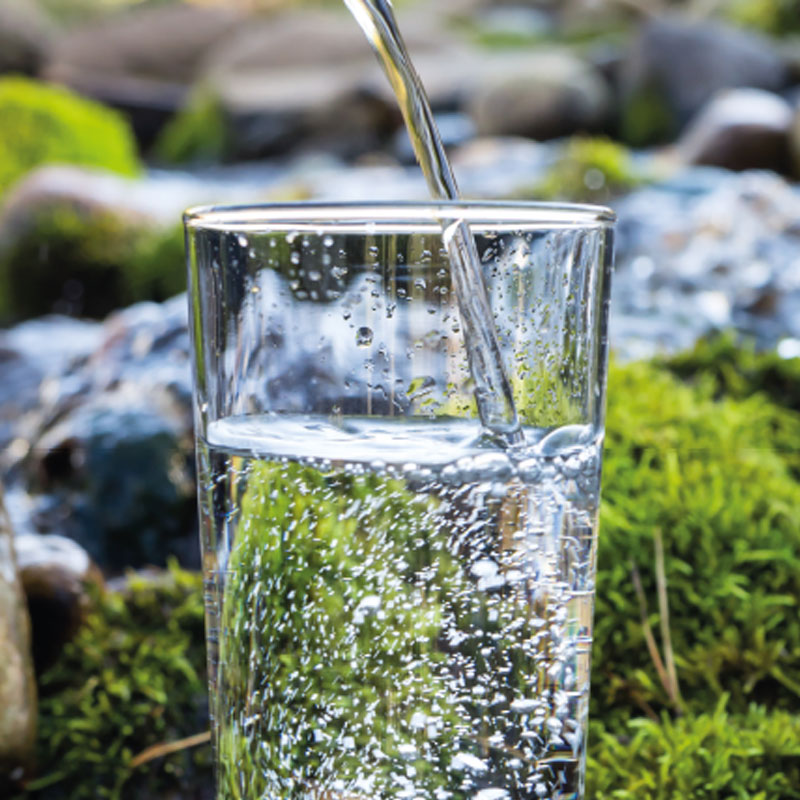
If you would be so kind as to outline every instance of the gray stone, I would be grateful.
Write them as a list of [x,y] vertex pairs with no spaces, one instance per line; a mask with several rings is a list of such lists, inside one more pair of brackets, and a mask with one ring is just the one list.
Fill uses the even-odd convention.
[[[14,432],[25,415],[38,407],[40,400],[40,388],[46,377],[61,373],[66,366],[85,357],[98,346],[101,325],[96,323],[60,316],[51,316],[28,321],[8,330],[0,331],[0,366],[3,376],[0,386],[0,451],[12,443],[12,457]],[[0,467],[5,459],[0,458]]]
[[716,166],[738,171],[749,169],[768,169],[787,175],[791,170],[790,145],[790,132],[793,114],[790,105],[779,96],[765,91],[745,88],[722,91],[714,97],[686,129],[678,144],[678,151],[684,162],[690,164]]
[[69,79],[71,75],[93,74],[104,77],[129,76],[170,83],[190,84],[195,80],[198,66],[212,47],[247,19],[240,13],[219,8],[203,8],[182,3],[172,3],[137,9],[104,17],[80,26],[63,37],[54,49],[47,71],[53,76]]
[[4,776],[20,772],[30,765],[33,754],[36,720],[36,690],[30,648],[30,625],[27,606],[17,570],[11,526],[0,494],[0,666],[0,767],[0,785]]
[[[342,9],[279,14],[243,28],[210,51],[204,65],[202,84],[219,100],[228,124],[232,158],[257,158],[299,149],[319,149],[349,157],[385,146],[402,123],[395,99],[365,37],[350,15]],[[430,62],[444,50],[451,54],[450,37],[439,37],[437,26],[403,25],[404,34],[422,76],[447,74],[456,67],[452,59],[444,71],[438,59],[432,68]],[[427,88],[435,107],[453,103],[453,81],[433,80]]]
[[34,0],[4,0],[0,5],[0,73],[9,72],[37,75],[45,61],[48,49],[54,37],[54,30],[51,22]]
[[654,17],[643,24],[624,64],[621,82],[628,104],[646,101],[671,116],[670,124],[677,131],[694,116],[716,92],[724,88],[747,87],[759,88],[769,91],[778,91],[786,84],[788,73],[784,61],[768,40],[756,34],[711,21],[695,22],[675,17]]
[[538,52],[509,62],[505,70],[498,58],[490,64],[487,75],[479,82],[469,103],[469,110],[480,134],[496,136],[524,136],[541,140],[587,131],[595,131],[603,127],[610,113],[611,94],[607,84],[597,69],[566,51]]

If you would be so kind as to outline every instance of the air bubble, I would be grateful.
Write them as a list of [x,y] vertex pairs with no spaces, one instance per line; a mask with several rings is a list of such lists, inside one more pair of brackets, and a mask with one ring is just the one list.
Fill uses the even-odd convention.
[[362,326],[356,331],[356,342],[359,347],[368,347],[373,343],[374,333],[370,327]]

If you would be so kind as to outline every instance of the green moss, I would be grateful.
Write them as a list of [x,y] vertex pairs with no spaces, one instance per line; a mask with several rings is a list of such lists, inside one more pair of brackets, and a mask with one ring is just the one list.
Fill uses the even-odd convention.
[[632,189],[643,181],[643,177],[636,169],[627,148],[604,137],[575,136],[569,141],[559,158],[538,183],[533,186],[522,189],[518,194],[523,197],[544,200],[562,200],[603,203],[615,195]]
[[0,195],[35,166],[51,163],[67,163],[103,168],[126,175],[136,175],[140,168],[132,133],[128,125],[119,114],[99,104],[77,96],[66,89],[19,77],[0,78]]
[[56,201],[29,218],[24,225],[16,227],[4,243],[0,243],[0,317],[7,321],[40,315],[57,311],[99,318],[115,309],[140,300],[163,300],[185,289],[185,276],[182,229],[178,224],[166,229],[154,228],[140,220],[131,220],[106,210],[84,210],[66,202]]
[[723,9],[723,14],[731,21],[745,28],[758,30],[776,36],[784,36],[788,34],[800,32],[800,17],[796,0],[728,0]]
[[209,749],[184,750],[132,769],[129,761],[150,746],[190,736],[208,727],[205,711],[205,661],[201,578],[174,567],[156,578],[132,577],[126,591],[98,593],[89,619],[57,663],[41,678],[38,742],[39,775],[20,797],[85,799],[158,797],[206,784],[211,781]]
[[744,399],[757,392],[777,405],[800,412],[800,358],[782,358],[776,351],[758,352],[751,342],[738,342],[733,335],[726,334],[705,339],[698,342],[693,349],[664,360],[662,364],[675,374],[687,381],[712,381],[714,395]]
[[193,92],[185,108],[178,113],[166,126],[160,134],[153,148],[153,157],[158,161],[170,164],[199,163],[224,161],[230,152],[230,136],[224,114],[219,100],[213,91],[201,86]]
[[661,685],[646,647],[632,575],[633,564],[641,575],[654,628],[658,620],[655,589],[654,532],[663,536],[672,632],[679,677],[688,709],[698,712],[712,707],[723,693],[731,694],[730,709],[740,714],[753,700],[777,708],[796,708],[800,699],[800,623],[794,610],[800,591],[800,488],[792,466],[800,443],[800,416],[757,395],[739,400],[715,397],[716,382],[702,379],[689,386],[653,366],[636,365],[612,369],[599,555],[595,647],[594,716],[611,725],[627,720],[633,708],[655,710],[674,706]]
[[641,147],[665,142],[673,139],[677,131],[677,122],[661,91],[654,87],[644,87],[627,97],[623,107],[620,123],[620,133],[624,142],[633,147]]
[[783,712],[772,713],[762,707],[754,706],[739,714],[727,713],[723,697],[715,708],[696,716],[672,720],[666,715],[659,720],[633,719],[627,724],[624,738],[610,734],[599,725],[592,725],[590,737],[591,743],[587,774],[587,797],[599,800],[714,800],[725,798],[748,800],[787,800],[800,797],[800,716]]

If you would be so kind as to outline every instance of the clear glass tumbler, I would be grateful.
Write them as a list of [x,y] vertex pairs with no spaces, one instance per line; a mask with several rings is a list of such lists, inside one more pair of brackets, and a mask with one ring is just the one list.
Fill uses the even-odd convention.
[[[194,355],[198,484],[206,601],[212,723],[219,799],[312,800],[582,798],[583,788],[607,355],[607,326],[614,215],[594,206],[464,203],[295,205],[196,209],[185,215]],[[442,229],[465,221],[477,243],[498,337],[526,441],[507,447],[481,428]]]

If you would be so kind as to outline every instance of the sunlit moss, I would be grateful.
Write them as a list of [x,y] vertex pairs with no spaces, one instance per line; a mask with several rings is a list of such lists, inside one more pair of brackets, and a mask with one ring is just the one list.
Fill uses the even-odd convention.
[[22,77],[0,77],[0,195],[33,168],[42,164],[61,163],[98,167],[126,175],[137,175],[140,166],[131,129],[121,115],[99,104],[76,95],[64,88],[48,85]]
[[625,146],[604,137],[591,137],[577,136],[570,139],[554,164],[536,184],[518,190],[517,194],[527,199],[548,200],[562,200],[603,203],[615,195],[632,189],[644,180],[644,176],[636,169],[629,151]]

